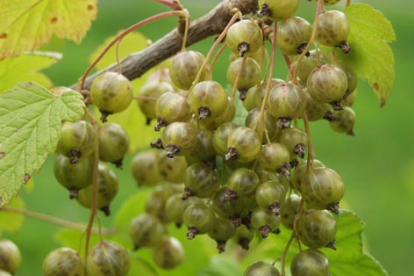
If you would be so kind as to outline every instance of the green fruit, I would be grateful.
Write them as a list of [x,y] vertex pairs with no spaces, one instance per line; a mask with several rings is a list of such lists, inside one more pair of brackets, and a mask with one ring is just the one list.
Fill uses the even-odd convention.
[[184,174],[186,169],[188,165],[185,156],[176,156],[172,158],[167,157],[163,152],[159,152],[157,161],[158,169],[162,179],[169,182],[174,183],[184,183]]
[[213,137],[214,133],[212,130],[204,129],[198,129],[197,134],[197,146],[190,152],[185,156],[188,164],[191,164],[199,162],[212,163],[214,166],[216,155],[213,144]]
[[296,194],[290,194],[285,200],[282,205],[281,204],[280,211],[281,221],[283,225],[290,229],[294,229],[294,223],[295,217],[297,214],[299,210],[301,199],[301,197]]
[[11,241],[7,239],[2,238],[1,240],[0,238],[0,269],[4,270],[13,274],[17,270],[21,263],[21,254],[19,249],[16,245],[16,244]]
[[245,250],[249,250],[249,247],[250,243],[254,238],[254,231],[251,227],[250,229],[248,228],[244,225],[240,225],[240,226],[236,228],[236,232],[232,239],[238,244]]
[[63,155],[59,154],[56,158],[54,164],[54,175],[57,181],[63,186],[69,190],[70,194],[70,199],[77,198],[79,190],[87,187],[92,184],[93,174],[93,167],[94,161],[93,156],[88,156],[78,159],[78,163],[71,163],[69,158]]
[[241,214],[244,209],[244,203],[241,199],[237,198],[232,198],[228,196],[231,192],[229,188],[225,186],[219,189],[213,196],[211,200],[212,202],[212,207],[215,213],[219,216],[226,219],[231,219],[236,226],[239,226],[241,222]]
[[204,234],[214,227],[215,223],[215,215],[213,211],[210,207],[203,203],[197,203],[186,208],[183,215],[183,219],[188,228],[187,237],[189,239],[193,239],[196,235],[200,234]]
[[90,89],[90,97],[93,104],[101,111],[102,115],[101,121],[105,122],[107,116],[114,113],[118,113],[124,110],[128,107],[132,100],[133,96],[133,89],[131,84],[129,80],[124,76],[115,72],[108,72],[103,73],[93,80]]
[[330,124],[331,128],[337,132],[342,133],[346,133],[347,135],[354,136],[354,132],[353,129],[355,124],[356,116],[355,112],[354,111],[351,107],[344,107],[343,110],[333,112],[334,120],[330,121]]
[[229,188],[228,195],[231,198],[235,197],[240,198],[244,200],[254,199],[255,192],[260,183],[260,179],[254,171],[246,168],[239,168],[232,171],[227,180],[227,187]]
[[275,215],[279,215],[280,209],[285,199],[286,193],[284,186],[277,181],[268,181],[263,183],[258,186],[255,194],[255,198],[257,203],[262,209],[267,210],[275,214]]
[[130,268],[130,258],[128,253],[124,247],[119,244],[115,242],[108,241],[106,242],[102,242],[94,247],[88,254],[86,261],[86,269],[88,275],[99,276],[126,276]]
[[277,21],[284,20],[289,18],[293,16],[298,8],[299,4],[299,0],[259,0],[258,3],[260,8],[259,13],[258,11],[259,16],[265,16],[272,20]]
[[202,162],[198,162],[191,165],[186,169],[185,173],[185,177],[184,184],[186,185],[185,192],[181,198],[186,199],[191,196],[195,196],[201,198],[209,198],[218,190],[221,185],[221,181],[219,173],[208,165]]
[[253,54],[261,48],[263,43],[263,34],[261,29],[255,21],[251,20],[240,20],[232,25],[229,29],[226,36],[225,42],[226,44],[232,52],[242,57],[246,54],[249,55]]
[[195,117],[193,117],[193,121],[197,126],[198,128],[203,129],[214,130],[218,128],[221,125],[225,123],[233,121],[235,117],[236,111],[236,107],[234,101],[231,101],[228,97],[228,101],[227,106],[225,110],[222,114],[217,117],[213,117],[209,116],[202,120],[194,120]]
[[181,122],[175,122],[168,125],[164,130],[161,137],[162,143],[165,150],[165,155],[170,158],[174,158],[175,155],[184,155],[192,151],[196,147],[197,143],[197,129],[189,123]]
[[288,55],[295,55],[300,54],[304,51],[311,36],[312,32],[312,27],[310,23],[306,20],[300,17],[291,17],[281,22],[278,26],[277,35],[277,44],[283,54]]
[[134,178],[139,186],[152,186],[156,185],[163,180],[158,164],[157,152],[152,151],[144,151],[146,152],[141,152],[136,155],[133,159],[131,163],[131,171]]
[[[323,119],[332,120],[333,118],[332,112],[330,109],[330,105],[326,103],[322,103],[312,98],[309,94],[307,88],[303,89],[303,90],[306,94],[307,102],[306,107],[306,111],[307,117],[309,121],[317,121]],[[342,104],[344,104],[343,101]]]
[[262,147],[258,156],[258,161],[262,169],[266,170],[270,172],[278,172],[289,177],[291,168],[289,163],[290,159],[290,153],[288,148],[284,145],[280,143],[273,143],[271,144],[267,144]]
[[308,249],[298,253],[293,259],[290,268],[292,276],[329,276],[329,262],[327,257],[321,251],[313,249]]
[[328,46],[333,46],[340,47],[344,53],[349,53],[351,49],[347,42],[347,38],[349,34],[350,30],[350,24],[346,16],[343,12],[336,10],[323,11],[320,15],[319,20],[317,27],[316,39],[323,45]]
[[226,242],[235,235],[236,231],[236,227],[234,225],[230,220],[217,217],[214,224],[213,228],[208,231],[208,236],[217,242],[217,248],[219,252],[219,253],[223,253],[225,250]]
[[70,159],[71,163],[76,163],[81,157],[90,155],[94,152],[95,148],[95,131],[92,125],[84,120],[79,120],[81,121],[73,122],[66,121],[62,124],[61,133],[61,137],[58,143],[57,148],[57,152],[66,156]]
[[304,158],[305,154],[305,150],[308,144],[308,140],[307,133],[304,131],[296,127],[292,127],[290,128],[286,128],[282,130],[280,135],[279,142],[284,145],[289,149],[291,157],[291,160],[296,159],[296,156],[299,156],[300,158]]
[[245,126],[255,130],[259,136],[262,136],[262,143],[268,142],[268,137],[270,141],[274,141],[278,137],[280,133],[280,129],[277,124],[277,119],[270,114],[266,109],[264,112],[264,128],[260,116],[260,108],[253,108],[248,114],[245,121]]
[[134,245],[134,251],[142,247],[151,247],[156,245],[164,235],[164,227],[160,220],[156,217],[150,214],[144,213],[133,218],[131,222],[129,231],[129,235]]
[[155,108],[155,112],[157,116],[157,125],[153,128],[157,131],[159,131],[161,127],[166,126],[173,122],[187,122],[191,119],[192,115],[191,108],[190,104],[187,98],[175,92],[168,92],[161,95],[158,99]]
[[165,221],[172,222],[173,224],[174,222],[177,227],[181,227],[181,226],[183,222],[183,214],[187,207],[188,207],[193,204],[199,203],[203,203],[203,200],[197,197],[190,197],[185,200],[182,199],[182,195],[180,194],[173,194],[168,197],[168,198],[165,203],[164,213]]
[[164,237],[152,250],[152,258],[155,263],[161,268],[167,270],[172,269],[176,267],[182,263],[184,259],[184,251],[183,247],[180,242],[180,241],[172,237]]
[[[240,92],[240,98],[243,102],[246,97],[247,90],[259,84],[261,80],[261,68],[258,62],[253,59],[249,57],[245,58],[239,58],[231,62],[228,67],[227,72],[227,78],[228,82],[234,86],[236,81],[237,76],[240,74],[237,85],[237,88]],[[244,59],[246,60],[243,62]]]
[[261,262],[256,262],[250,265],[245,271],[243,275],[244,276],[279,276],[280,274],[278,270],[275,267],[269,263],[267,263],[260,261]]
[[298,65],[297,61],[292,64],[292,68],[297,71],[297,76],[300,80],[302,84],[306,84],[309,74],[315,69],[323,65],[328,63],[328,61],[325,55],[319,50],[312,50],[309,52],[309,56],[305,56],[300,64]]
[[[293,171],[291,180],[292,186],[296,191],[300,193],[302,190],[302,186],[303,184],[306,180],[307,172],[306,174],[307,166],[307,161],[301,161],[295,168],[295,170]],[[313,160],[312,165],[310,169],[312,170],[312,169],[320,167],[324,167],[323,163],[318,160]]]
[[159,218],[163,223],[168,221],[165,211],[165,205],[167,200],[171,195],[176,194],[182,194],[183,190],[184,190],[183,185],[172,184],[167,182],[166,184],[155,187],[149,195],[147,196],[145,204],[145,212],[149,214],[153,215]]
[[236,129],[239,125],[233,122],[228,122],[219,126],[215,132],[214,131],[213,140],[213,146],[217,155],[224,156],[227,152],[228,147],[227,145],[228,137],[232,131]]
[[85,276],[85,268],[82,259],[76,251],[70,248],[63,247],[54,250],[47,255],[43,262],[43,276],[59,276],[63,275],[72,276]]
[[99,133],[99,158],[101,161],[114,163],[118,167],[122,167],[122,161],[124,157],[128,150],[130,144],[130,140],[128,135],[124,128],[118,124],[112,123],[104,123],[101,127]]
[[267,238],[270,233],[276,231],[277,233],[280,223],[280,216],[276,216],[274,213],[270,213],[268,209],[257,208],[255,209],[254,209],[251,215],[251,226],[258,231],[262,238]]
[[227,146],[227,153],[224,158],[227,160],[236,160],[244,163],[252,161],[256,158],[260,150],[261,146],[261,141],[259,137],[255,131],[247,127],[238,127],[231,132],[228,137]]

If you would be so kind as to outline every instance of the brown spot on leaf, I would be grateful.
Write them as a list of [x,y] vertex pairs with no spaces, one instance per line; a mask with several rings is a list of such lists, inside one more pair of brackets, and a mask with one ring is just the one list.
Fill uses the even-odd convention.
[[90,11],[94,10],[94,6],[92,5],[88,5],[87,9]]
[[373,87],[375,90],[379,90],[379,84],[375,82],[374,84],[373,82]]
[[53,17],[50,21],[52,24],[56,24],[58,22],[58,18],[57,17]]
[[382,98],[380,101],[380,106],[381,108],[384,107],[385,103],[386,105],[386,100]]
[[7,155],[3,152],[0,152],[0,159],[4,158],[4,156]]
[[0,39],[6,39],[8,35],[6,34],[8,33],[3,33],[1,34],[0,35]]
[[0,205],[2,205],[3,201],[2,197],[0,197]]
[[31,177],[30,175],[26,173],[24,176],[23,181],[24,179],[25,184],[27,184]]
[[32,82],[28,82],[24,85],[27,87],[31,87],[33,85]]

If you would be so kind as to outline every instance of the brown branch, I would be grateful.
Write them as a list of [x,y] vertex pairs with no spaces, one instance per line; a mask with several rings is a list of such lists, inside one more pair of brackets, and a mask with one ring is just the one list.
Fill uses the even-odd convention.
[[[151,68],[180,51],[182,45],[183,35],[177,28],[172,31],[142,51],[131,54],[121,61],[120,65],[124,76],[131,80],[138,78]],[[200,18],[191,23],[188,34],[187,43],[187,47],[210,36],[216,35],[221,33],[234,13],[234,9],[238,9],[243,14],[248,14],[256,11],[258,6],[258,0],[224,0],[209,12]],[[104,72],[109,71],[118,72],[118,66],[114,64],[88,77],[85,83],[85,89],[89,89],[92,82],[96,77]],[[77,84],[71,86],[76,89]]]

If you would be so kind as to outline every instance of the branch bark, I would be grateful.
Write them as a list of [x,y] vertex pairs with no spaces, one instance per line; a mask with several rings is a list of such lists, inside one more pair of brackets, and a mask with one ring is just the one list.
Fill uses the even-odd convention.
[[[131,54],[121,61],[120,64],[124,76],[131,80],[138,78],[153,67],[172,56],[181,50],[183,35],[177,28],[172,31],[142,51]],[[209,12],[200,18],[191,23],[189,30],[187,42],[187,47],[210,36],[220,34],[227,24],[233,14],[233,9],[238,9],[243,14],[247,14],[256,12],[258,5],[258,0],[224,0]],[[92,82],[97,76],[107,71],[118,71],[116,63],[88,77],[85,83],[85,89],[89,89]],[[77,88],[78,83],[72,85],[72,88]]]

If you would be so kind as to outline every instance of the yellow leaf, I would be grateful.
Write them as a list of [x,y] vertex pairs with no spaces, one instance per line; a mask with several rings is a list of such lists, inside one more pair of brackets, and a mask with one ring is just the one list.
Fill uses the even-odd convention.
[[91,20],[96,19],[97,9],[97,0],[2,0],[0,3],[1,18],[0,23],[0,60],[6,57],[11,57],[16,56],[27,50],[33,51],[49,41],[53,33],[59,38],[65,38],[73,40],[78,43],[82,40],[91,25]]
[[[0,209],[0,231],[17,232],[21,227],[24,221],[24,215],[16,212],[12,212],[2,211]],[[24,210],[25,208],[25,203],[21,198],[20,196],[16,196],[18,197],[13,197],[7,206],[12,208]]]

